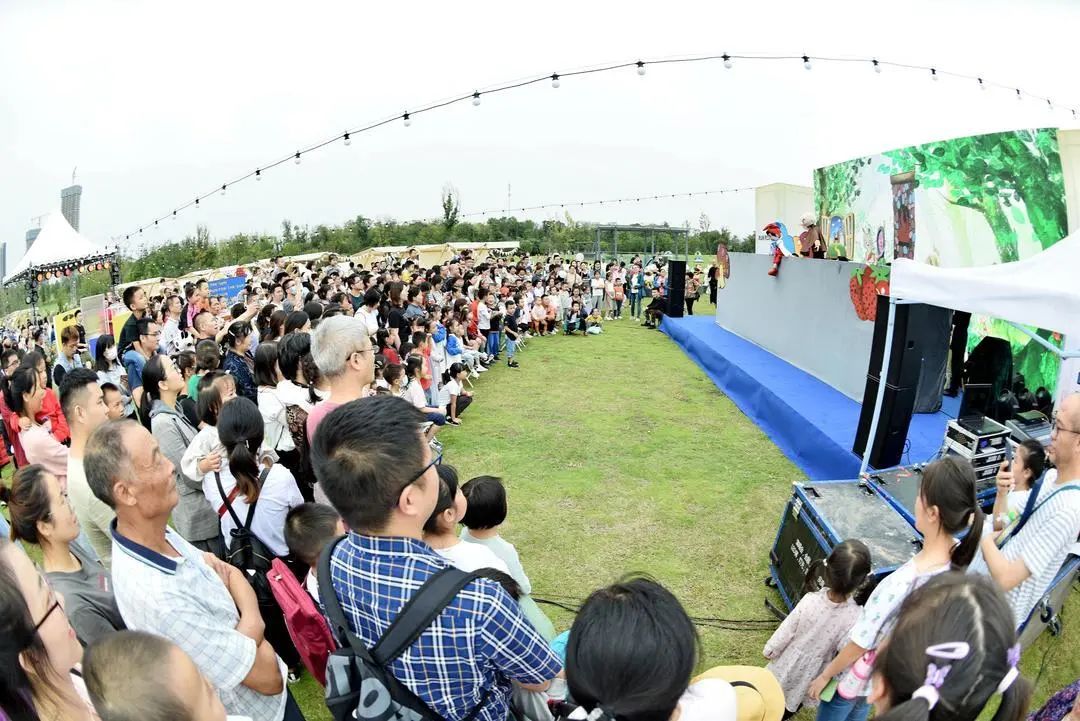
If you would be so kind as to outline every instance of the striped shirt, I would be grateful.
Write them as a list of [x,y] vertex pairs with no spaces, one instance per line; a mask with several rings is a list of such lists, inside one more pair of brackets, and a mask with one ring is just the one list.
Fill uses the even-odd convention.
[[[489,691],[488,698],[475,718],[479,721],[503,721],[508,714],[512,680],[530,684],[540,684],[554,678],[561,668],[559,659],[523,615],[517,604],[496,582],[477,578],[464,588],[414,644],[389,665],[393,675],[447,721],[457,721],[467,716]],[[403,537],[372,537],[351,533],[334,550],[331,560],[331,581],[349,626],[371,649],[424,581],[450,564],[422,541]]]
[[[1021,558],[1030,575],[1021,583],[1006,594],[1018,627],[1026,620],[1042,596],[1048,591],[1080,534],[1080,479],[1056,484],[1056,475],[1049,475],[1042,483],[1036,503],[1036,510],[1029,521],[1014,538],[1008,539],[1001,550],[1003,557],[1009,561]],[[980,550],[970,568],[972,572],[990,575]]]

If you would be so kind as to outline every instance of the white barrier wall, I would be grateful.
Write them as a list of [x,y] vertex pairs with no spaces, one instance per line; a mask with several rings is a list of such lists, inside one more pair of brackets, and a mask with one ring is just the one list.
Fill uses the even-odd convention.
[[722,327],[754,343],[816,377],[861,403],[875,324],[857,317],[850,298],[850,280],[853,269],[863,265],[836,261],[789,258],[784,260],[777,278],[766,276],[771,264],[771,256],[731,252],[731,274],[724,288],[718,291],[716,322]]

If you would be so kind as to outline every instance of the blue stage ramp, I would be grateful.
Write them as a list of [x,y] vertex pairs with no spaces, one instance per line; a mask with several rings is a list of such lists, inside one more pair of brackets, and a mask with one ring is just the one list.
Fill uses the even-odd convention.
[[[861,460],[851,452],[860,412],[860,404],[825,383],[756,345],[718,326],[710,315],[663,320],[662,328],[731,400],[812,480],[853,479],[858,475]],[[909,444],[903,460],[905,464],[924,462],[935,456],[941,445],[947,421],[958,411],[955,399],[945,398],[942,413],[913,415],[908,437]]]

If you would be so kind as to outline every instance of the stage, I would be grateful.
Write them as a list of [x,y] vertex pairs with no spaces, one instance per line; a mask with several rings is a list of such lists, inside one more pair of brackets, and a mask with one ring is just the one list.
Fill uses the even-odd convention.
[[[860,404],[829,385],[753,343],[718,326],[712,314],[675,319],[664,318],[660,329],[676,342],[705,372],[718,388],[764,431],[775,444],[812,480],[852,479],[857,477],[861,460],[851,452],[860,412]],[[903,464],[926,462],[935,456],[941,445],[947,421],[955,416],[959,408],[959,399],[945,397],[941,411],[933,414],[915,414],[912,419]]]

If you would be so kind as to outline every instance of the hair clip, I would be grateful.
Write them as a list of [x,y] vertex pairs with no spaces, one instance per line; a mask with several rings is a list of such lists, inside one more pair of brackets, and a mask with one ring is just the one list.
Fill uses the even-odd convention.
[[965,642],[949,642],[947,643],[937,644],[927,647],[925,651],[926,655],[936,658],[955,660],[960,660],[966,658],[970,652],[970,645]]
[[1007,657],[1009,668],[999,684],[997,688],[997,693],[1003,695],[1019,676],[1018,666],[1021,654],[1021,648],[1019,644],[1015,644],[1008,650]]
[[921,698],[927,701],[929,710],[933,709],[939,701],[940,697],[939,691],[951,669],[951,665],[938,668],[936,664],[930,663],[927,668],[927,675],[923,685],[912,693],[912,698]]

